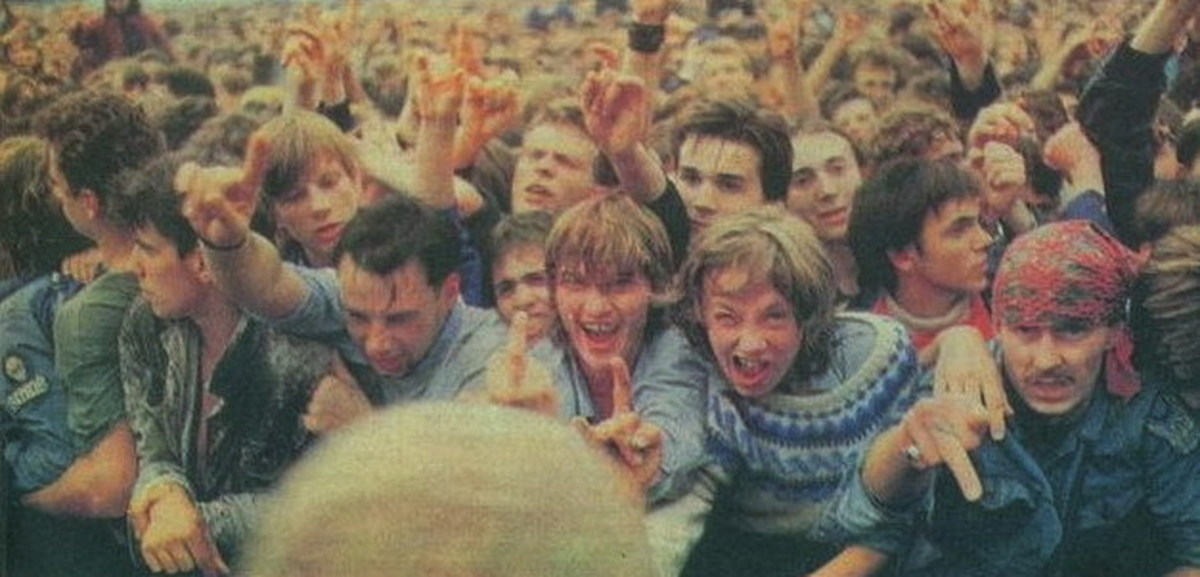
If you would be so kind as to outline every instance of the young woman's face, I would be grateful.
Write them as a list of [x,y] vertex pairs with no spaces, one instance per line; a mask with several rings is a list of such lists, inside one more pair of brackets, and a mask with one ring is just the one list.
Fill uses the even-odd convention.
[[754,398],[765,396],[775,390],[788,374],[803,343],[803,330],[797,321],[791,303],[766,280],[750,282],[746,272],[734,267],[709,272],[703,283],[699,315],[717,363],[728,383],[742,396]]
[[606,373],[615,358],[622,358],[629,367],[633,367],[641,347],[654,293],[649,279],[642,272],[608,271],[594,271],[580,262],[560,267],[554,274],[554,300],[560,323],[579,362],[587,373]]

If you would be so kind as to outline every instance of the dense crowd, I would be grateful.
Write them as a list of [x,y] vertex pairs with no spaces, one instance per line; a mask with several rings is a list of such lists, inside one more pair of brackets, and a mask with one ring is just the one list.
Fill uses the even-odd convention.
[[180,4],[146,12],[137,0],[104,0],[103,5],[0,3],[0,496],[0,576],[279,575],[837,576],[850,575],[1200,575],[1200,112],[1200,0],[990,0],[817,2],[813,0],[612,0]]

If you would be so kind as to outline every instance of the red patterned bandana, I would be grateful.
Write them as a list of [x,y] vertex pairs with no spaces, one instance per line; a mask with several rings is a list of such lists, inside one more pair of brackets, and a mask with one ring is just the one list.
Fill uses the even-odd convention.
[[[993,287],[993,318],[997,326],[1092,326],[1112,323],[1123,317],[1129,291],[1138,273],[1136,256],[1121,243],[1088,221],[1066,221],[1041,226],[1019,237],[1008,247],[996,275]],[[1122,330],[1106,360],[1108,391],[1127,399],[1141,388],[1130,360],[1132,346],[1127,331]]]

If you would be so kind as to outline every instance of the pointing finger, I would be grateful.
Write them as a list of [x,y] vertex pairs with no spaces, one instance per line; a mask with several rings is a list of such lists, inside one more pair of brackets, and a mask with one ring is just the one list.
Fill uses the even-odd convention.
[[612,411],[614,416],[633,412],[633,399],[631,381],[628,365],[623,359],[617,358],[610,362],[610,369],[612,373]]

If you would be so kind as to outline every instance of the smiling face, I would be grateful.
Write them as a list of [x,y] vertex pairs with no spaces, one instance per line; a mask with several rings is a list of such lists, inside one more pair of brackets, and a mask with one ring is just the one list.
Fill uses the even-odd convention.
[[641,346],[653,298],[653,288],[646,275],[638,271],[597,270],[580,262],[559,264],[554,276],[554,301],[559,320],[577,359],[587,374],[602,374],[608,372],[612,360],[620,357],[630,367],[634,366]]
[[541,210],[557,214],[587,198],[596,190],[592,173],[593,165],[598,153],[595,143],[581,130],[563,123],[542,123],[526,133],[514,172],[512,188],[512,213]]
[[680,194],[686,204],[694,233],[698,233],[711,224],[714,219],[765,204],[766,200],[761,176],[762,160],[758,151],[748,144],[704,136],[689,136],[681,143],[676,180]]
[[998,338],[1004,354],[1004,370],[1010,385],[1033,412],[1044,417],[1061,418],[1076,415],[1086,407],[1097,386],[1106,353],[1113,343],[1114,328],[1104,325],[1090,325],[1077,323],[1063,326],[1029,325],[1025,326],[1001,326]]
[[851,208],[856,190],[862,183],[861,173],[851,145],[844,137],[832,132],[801,135],[793,141],[794,158],[792,179],[790,183],[786,203],[788,210],[808,222],[814,229],[820,239],[825,242],[842,241],[846,238]]
[[704,280],[698,316],[701,320],[713,354],[726,380],[742,396],[754,398],[762,397],[774,391],[788,374],[803,342],[803,329],[798,323],[791,303],[766,280],[752,280],[745,271],[734,268],[724,268],[708,273]]
[[307,168],[296,186],[274,200],[272,207],[277,223],[290,237],[302,246],[312,265],[317,266],[331,266],[333,252],[347,223],[357,211],[359,198],[362,193],[362,182],[356,169],[350,170],[331,153],[321,153]]
[[414,259],[387,274],[379,275],[363,269],[349,257],[343,257],[339,263],[337,274],[349,333],[365,354],[371,366],[377,373],[387,376],[405,376],[427,355],[459,297],[459,282],[457,274],[451,274],[438,286],[431,286],[420,262]]

